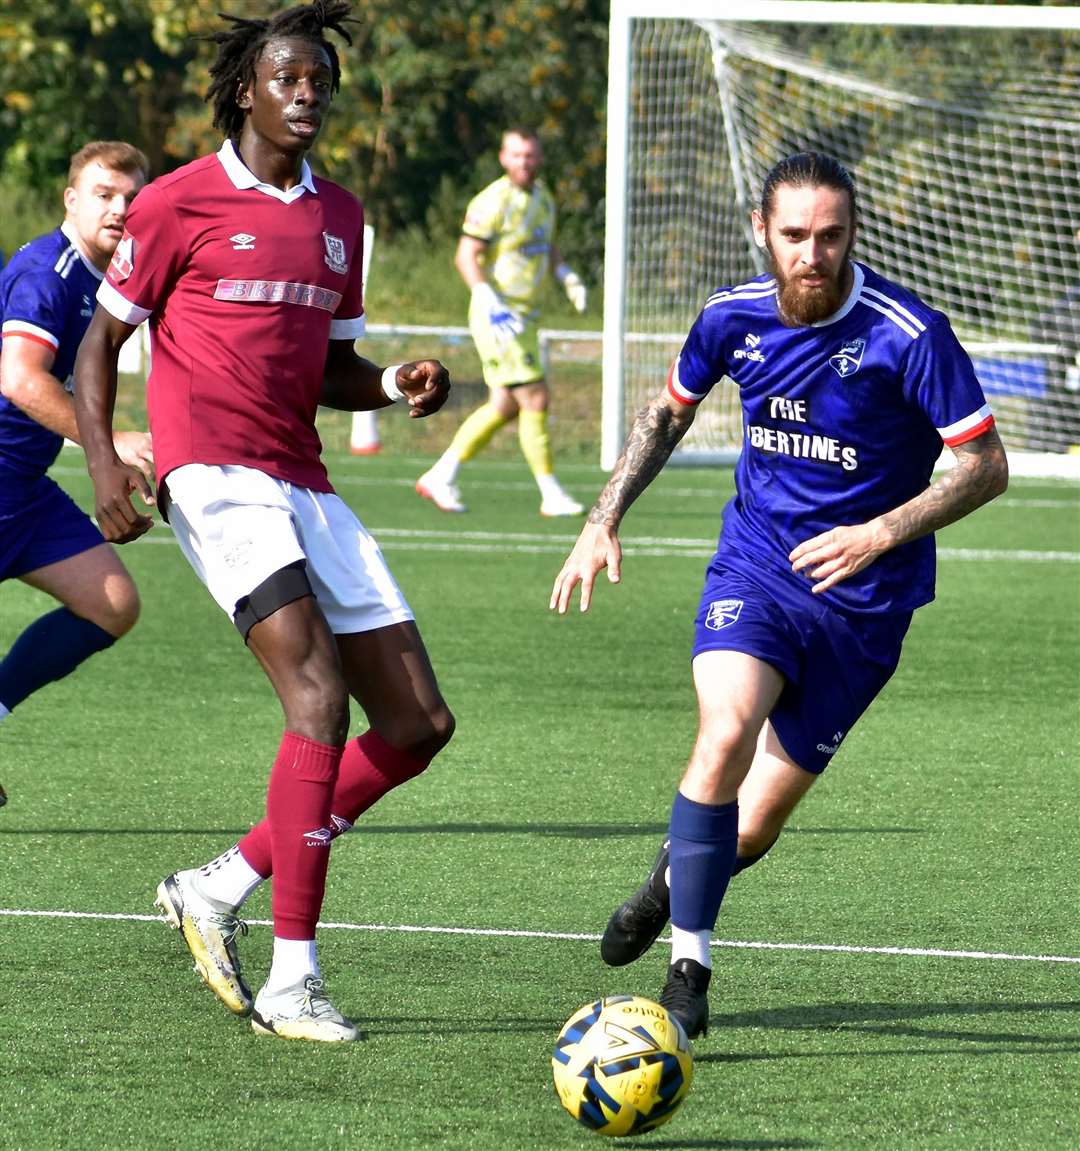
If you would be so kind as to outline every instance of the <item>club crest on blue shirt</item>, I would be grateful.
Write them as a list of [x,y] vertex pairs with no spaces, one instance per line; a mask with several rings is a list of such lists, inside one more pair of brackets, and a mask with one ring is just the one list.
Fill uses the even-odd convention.
[[710,602],[705,621],[705,626],[712,630],[720,630],[735,623],[738,619],[744,602],[739,599],[724,599],[724,600]]
[[343,274],[347,273],[348,268],[345,243],[343,239],[325,232],[322,232],[326,251],[324,259],[329,268],[336,273]]
[[867,342],[862,338],[852,338],[844,343],[838,353],[829,358],[829,364],[842,378],[853,374],[860,366]]

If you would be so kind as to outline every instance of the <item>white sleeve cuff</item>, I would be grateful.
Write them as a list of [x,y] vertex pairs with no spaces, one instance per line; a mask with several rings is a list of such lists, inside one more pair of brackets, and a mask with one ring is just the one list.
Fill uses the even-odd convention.
[[137,326],[147,319],[152,314],[152,310],[141,307],[129,301],[107,280],[103,280],[97,291],[97,301],[111,315],[125,323]]
[[366,316],[362,314],[358,317],[347,319],[332,319],[330,327],[329,340],[353,340],[363,338],[366,331]]

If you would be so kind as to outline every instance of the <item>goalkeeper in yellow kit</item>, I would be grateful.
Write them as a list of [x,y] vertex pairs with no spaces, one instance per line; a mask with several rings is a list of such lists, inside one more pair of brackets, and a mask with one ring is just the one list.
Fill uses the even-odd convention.
[[554,475],[548,427],[549,394],[539,353],[538,316],[535,303],[543,277],[550,269],[578,313],[586,309],[586,288],[580,277],[564,263],[553,241],[556,208],[550,192],[537,177],[542,158],[541,144],[533,131],[514,127],[503,134],[499,158],[505,174],[484,189],[469,203],[454,262],[470,291],[469,325],[490,391],[488,401],[467,418],[438,462],[416,482],[416,491],[446,512],[465,512],[455,480],[461,464],[473,458],[502,426],[517,418],[520,447],[540,489],[542,516],[578,516],[586,509],[565,492]]

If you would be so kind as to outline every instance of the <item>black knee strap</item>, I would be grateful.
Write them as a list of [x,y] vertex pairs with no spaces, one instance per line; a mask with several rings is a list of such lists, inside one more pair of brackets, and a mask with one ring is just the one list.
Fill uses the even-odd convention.
[[293,601],[313,594],[309,579],[306,573],[306,561],[302,559],[274,572],[248,595],[238,600],[233,616],[235,625],[245,641],[252,627]]

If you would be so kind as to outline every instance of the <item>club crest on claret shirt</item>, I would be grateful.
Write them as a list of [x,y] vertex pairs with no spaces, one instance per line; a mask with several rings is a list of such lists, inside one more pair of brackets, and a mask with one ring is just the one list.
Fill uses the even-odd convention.
[[125,231],[121,240],[114,251],[111,261],[114,277],[121,282],[129,278],[133,271],[135,254],[133,237]]
[[323,237],[326,251],[324,259],[332,271],[341,274],[347,273],[348,267],[345,243],[342,238],[323,232]]
[[843,344],[838,352],[829,359],[830,366],[842,377],[846,377],[857,371],[861,364],[867,341],[861,338],[852,338]]

